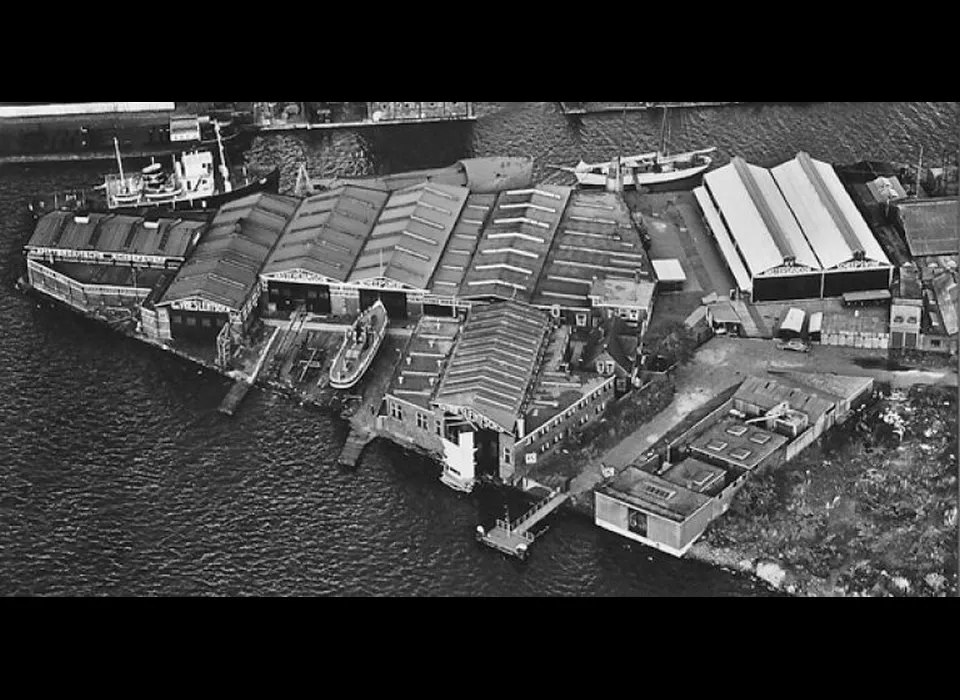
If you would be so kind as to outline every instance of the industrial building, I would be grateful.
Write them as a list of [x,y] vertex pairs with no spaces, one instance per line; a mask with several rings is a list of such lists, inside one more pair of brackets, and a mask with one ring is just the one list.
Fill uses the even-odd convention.
[[584,327],[601,325],[612,316],[619,316],[643,332],[652,313],[657,281],[638,232],[622,199],[611,193],[576,192],[570,187],[547,186],[480,194],[467,187],[436,182],[423,182],[389,192],[356,181],[304,199],[260,274],[268,313],[287,313],[299,306],[314,314],[355,315],[381,298],[392,319],[418,318],[422,315],[457,316],[474,305],[515,299],[545,310],[562,323]]
[[151,219],[142,217],[101,214],[80,215],[68,212],[51,212],[40,219],[25,248],[28,280],[35,289],[82,311],[89,312],[105,307],[126,307],[135,311],[159,284],[181,268],[205,229],[206,222],[171,218]]
[[713,521],[728,510],[737,492],[758,470],[774,468],[788,462],[835,424],[842,421],[869,397],[874,384],[871,378],[778,371],[775,377],[748,377],[737,389],[733,397],[667,447],[667,455],[679,460],[676,464],[663,463],[663,457],[649,452],[640,462],[620,472],[613,481],[598,488],[594,493],[595,525],[678,557],[683,556]]
[[238,329],[246,329],[256,316],[261,290],[259,273],[299,204],[296,198],[270,194],[256,194],[226,204],[217,213],[199,244],[155,306],[156,324],[160,339],[191,339],[203,342],[212,342],[228,322]]
[[847,292],[886,289],[892,284],[893,267],[831,166],[800,152],[795,159],[770,170],[751,165],[741,158],[704,176],[704,185],[694,192],[705,219],[741,292],[756,301],[769,301],[838,297]]
[[544,311],[520,301],[501,301],[471,307],[464,322],[451,317],[422,316],[403,351],[378,416],[378,429],[403,444],[413,444],[437,457],[443,464],[442,482],[455,489],[469,491],[479,479],[491,479],[507,483],[520,483],[531,469],[574,430],[599,417],[614,396],[615,376],[579,376],[560,370],[570,335],[570,328],[559,325]]

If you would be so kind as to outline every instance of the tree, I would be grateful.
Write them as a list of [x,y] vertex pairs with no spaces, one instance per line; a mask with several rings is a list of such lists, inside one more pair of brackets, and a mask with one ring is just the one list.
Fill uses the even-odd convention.
[[652,328],[644,338],[644,344],[651,367],[654,371],[663,371],[677,364],[687,362],[692,358],[697,346],[696,338],[692,331],[681,322],[669,321]]

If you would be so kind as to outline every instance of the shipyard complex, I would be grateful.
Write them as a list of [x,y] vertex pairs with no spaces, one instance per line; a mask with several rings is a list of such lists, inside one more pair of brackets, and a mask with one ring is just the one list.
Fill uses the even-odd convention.
[[[947,171],[935,196],[909,195],[894,170],[870,163],[838,167],[803,152],[771,169],[756,166],[735,155],[667,193],[626,187],[619,160],[601,169],[602,187],[534,181],[532,161],[517,157],[466,159],[436,170],[349,180],[317,180],[303,169],[295,192],[244,191],[204,213],[155,210],[118,213],[56,208],[40,215],[25,250],[25,286],[149,342],[214,366],[246,387],[265,380],[321,404],[337,394],[352,427],[346,462],[355,462],[365,443],[378,436],[432,456],[442,467],[441,482],[462,493],[485,481],[534,493],[538,501],[524,517],[477,530],[478,539],[501,551],[525,557],[536,536],[534,525],[572,498],[592,493],[592,518],[599,527],[676,556],[683,556],[753,475],[790,461],[873,398],[876,381],[867,373],[826,373],[805,360],[830,346],[889,352],[917,352],[957,356],[958,198]],[[576,436],[646,390],[652,376],[670,376],[649,337],[668,320],[685,328],[701,345],[717,335],[759,340],[805,362],[740,377],[709,414],[657,449],[641,450],[615,469],[596,464],[597,479],[554,479],[548,466]],[[292,128],[355,118],[336,103],[253,103],[260,128]],[[473,119],[471,103],[367,103],[359,121]],[[371,354],[369,371],[347,392],[330,385],[331,367],[352,333]],[[384,309],[389,329],[367,337],[356,319],[375,307]],[[673,167],[658,158],[651,173]]]

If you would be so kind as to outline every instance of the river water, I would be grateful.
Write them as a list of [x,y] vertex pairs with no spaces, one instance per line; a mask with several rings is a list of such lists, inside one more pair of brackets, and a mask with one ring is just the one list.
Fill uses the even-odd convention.
[[[369,446],[357,471],[341,471],[334,463],[347,428],[337,417],[255,389],[232,420],[215,411],[229,386],[223,378],[14,292],[13,283],[21,271],[20,250],[32,232],[25,201],[36,193],[88,184],[100,177],[104,164],[0,168],[0,514],[0,595],[178,595],[569,596],[769,595],[756,579],[635,547],[575,516],[557,517],[526,563],[511,561],[473,542],[474,526],[495,516],[501,505],[495,495],[461,496],[440,485],[437,465],[382,441]],[[543,169],[544,164],[567,164],[656,148],[662,120],[658,112],[587,117],[577,124],[560,115],[554,103],[480,103],[478,122],[355,133],[259,137],[246,156],[256,166],[282,165],[287,187],[304,161],[314,174],[348,176],[441,166],[468,155],[529,155],[537,158],[539,175],[561,184],[567,176]],[[773,165],[805,149],[819,159],[840,162],[864,158],[915,161],[922,145],[928,157],[957,146],[957,103],[825,103],[800,106],[753,106],[671,113],[669,145],[675,150],[717,145],[723,160],[736,153],[760,165]]]

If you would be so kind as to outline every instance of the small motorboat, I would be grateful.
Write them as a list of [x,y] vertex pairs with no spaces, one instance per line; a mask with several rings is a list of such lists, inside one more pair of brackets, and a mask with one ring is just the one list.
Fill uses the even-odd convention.
[[385,336],[389,321],[383,302],[379,300],[363,312],[354,324],[346,331],[344,339],[330,369],[330,385],[337,389],[349,389],[358,383],[371,364]]

